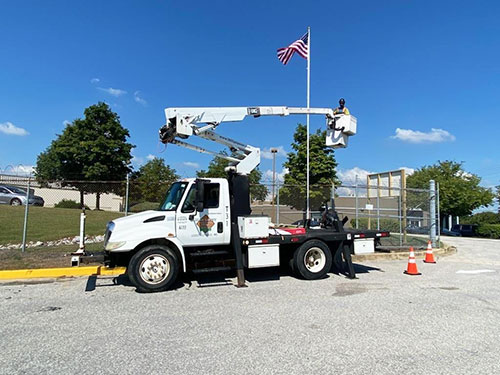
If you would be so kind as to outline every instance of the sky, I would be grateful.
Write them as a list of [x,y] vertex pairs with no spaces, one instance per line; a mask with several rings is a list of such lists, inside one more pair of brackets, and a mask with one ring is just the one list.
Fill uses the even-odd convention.
[[[164,158],[181,176],[193,176],[198,169],[206,168],[211,158],[173,145],[166,148],[158,142],[158,129],[165,123],[164,112],[165,107],[206,106],[306,105],[306,60],[296,54],[285,67],[278,60],[275,51],[299,38],[311,27],[311,106],[335,108],[341,96],[358,120],[358,133],[350,138],[348,148],[335,151],[339,176],[349,184],[357,174],[362,180],[367,172],[380,172],[406,167],[409,171],[444,160],[463,162],[465,170],[481,177],[483,186],[490,187],[500,184],[499,118],[500,56],[500,3],[496,1],[413,1],[407,0],[369,1],[200,1],[49,1],[0,2],[0,171],[20,172],[36,164],[36,158],[64,128],[69,121],[82,117],[85,108],[100,101],[107,102],[131,133],[135,169],[155,156]],[[305,116],[252,119],[220,125],[216,132],[263,149],[261,168],[265,179],[270,180],[272,163],[268,149],[277,146],[277,170],[281,173],[297,122],[305,122]],[[324,118],[312,116],[311,131],[324,128]]]

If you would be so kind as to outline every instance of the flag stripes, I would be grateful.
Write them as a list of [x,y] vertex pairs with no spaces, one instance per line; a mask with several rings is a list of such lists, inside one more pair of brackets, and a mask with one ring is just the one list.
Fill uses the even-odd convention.
[[277,50],[277,55],[279,60],[285,65],[289,62],[295,52],[297,52],[302,58],[308,59],[308,33],[307,33],[299,39],[295,41],[287,47],[281,48]]

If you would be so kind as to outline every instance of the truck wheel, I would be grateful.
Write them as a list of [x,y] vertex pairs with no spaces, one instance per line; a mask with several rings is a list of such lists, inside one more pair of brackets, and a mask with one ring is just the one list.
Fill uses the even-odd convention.
[[15,198],[11,200],[10,205],[15,206],[20,206],[22,203],[19,199]]
[[157,292],[166,290],[176,281],[179,271],[179,262],[176,256],[172,250],[165,246],[159,245],[151,245],[145,247],[137,252],[130,260],[128,270],[129,279],[136,287],[138,292]]
[[295,252],[293,258],[295,271],[298,275],[307,280],[314,280],[323,278],[330,269],[332,265],[332,255],[328,246],[323,242],[319,240],[310,240],[301,245]]

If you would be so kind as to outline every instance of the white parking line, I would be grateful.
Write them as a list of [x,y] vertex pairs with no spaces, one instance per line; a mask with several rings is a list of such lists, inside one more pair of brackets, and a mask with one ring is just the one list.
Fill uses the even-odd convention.
[[460,270],[455,273],[460,274],[472,274],[489,273],[496,272],[495,270],[485,269],[481,269],[479,270]]

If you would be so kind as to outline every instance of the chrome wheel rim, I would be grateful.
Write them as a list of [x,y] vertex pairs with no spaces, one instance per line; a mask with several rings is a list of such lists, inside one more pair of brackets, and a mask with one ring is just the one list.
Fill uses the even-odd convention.
[[142,261],[139,268],[139,275],[143,281],[149,284],[158,284],[165,280],[168,275],[170,271],[170,265],[168,260],[164,256],[157,254],[149,256]]
[[317,273],[324,269],[326,262],[326,256],[324,252],[321,248],[317,247],[312,247],[305,252],[304,259],[304,264],[307,270],[313,273]]
[[16,199],[12,201],[11,205],[13,206],[17,206],[21,205],[21,202],[18,200]]

